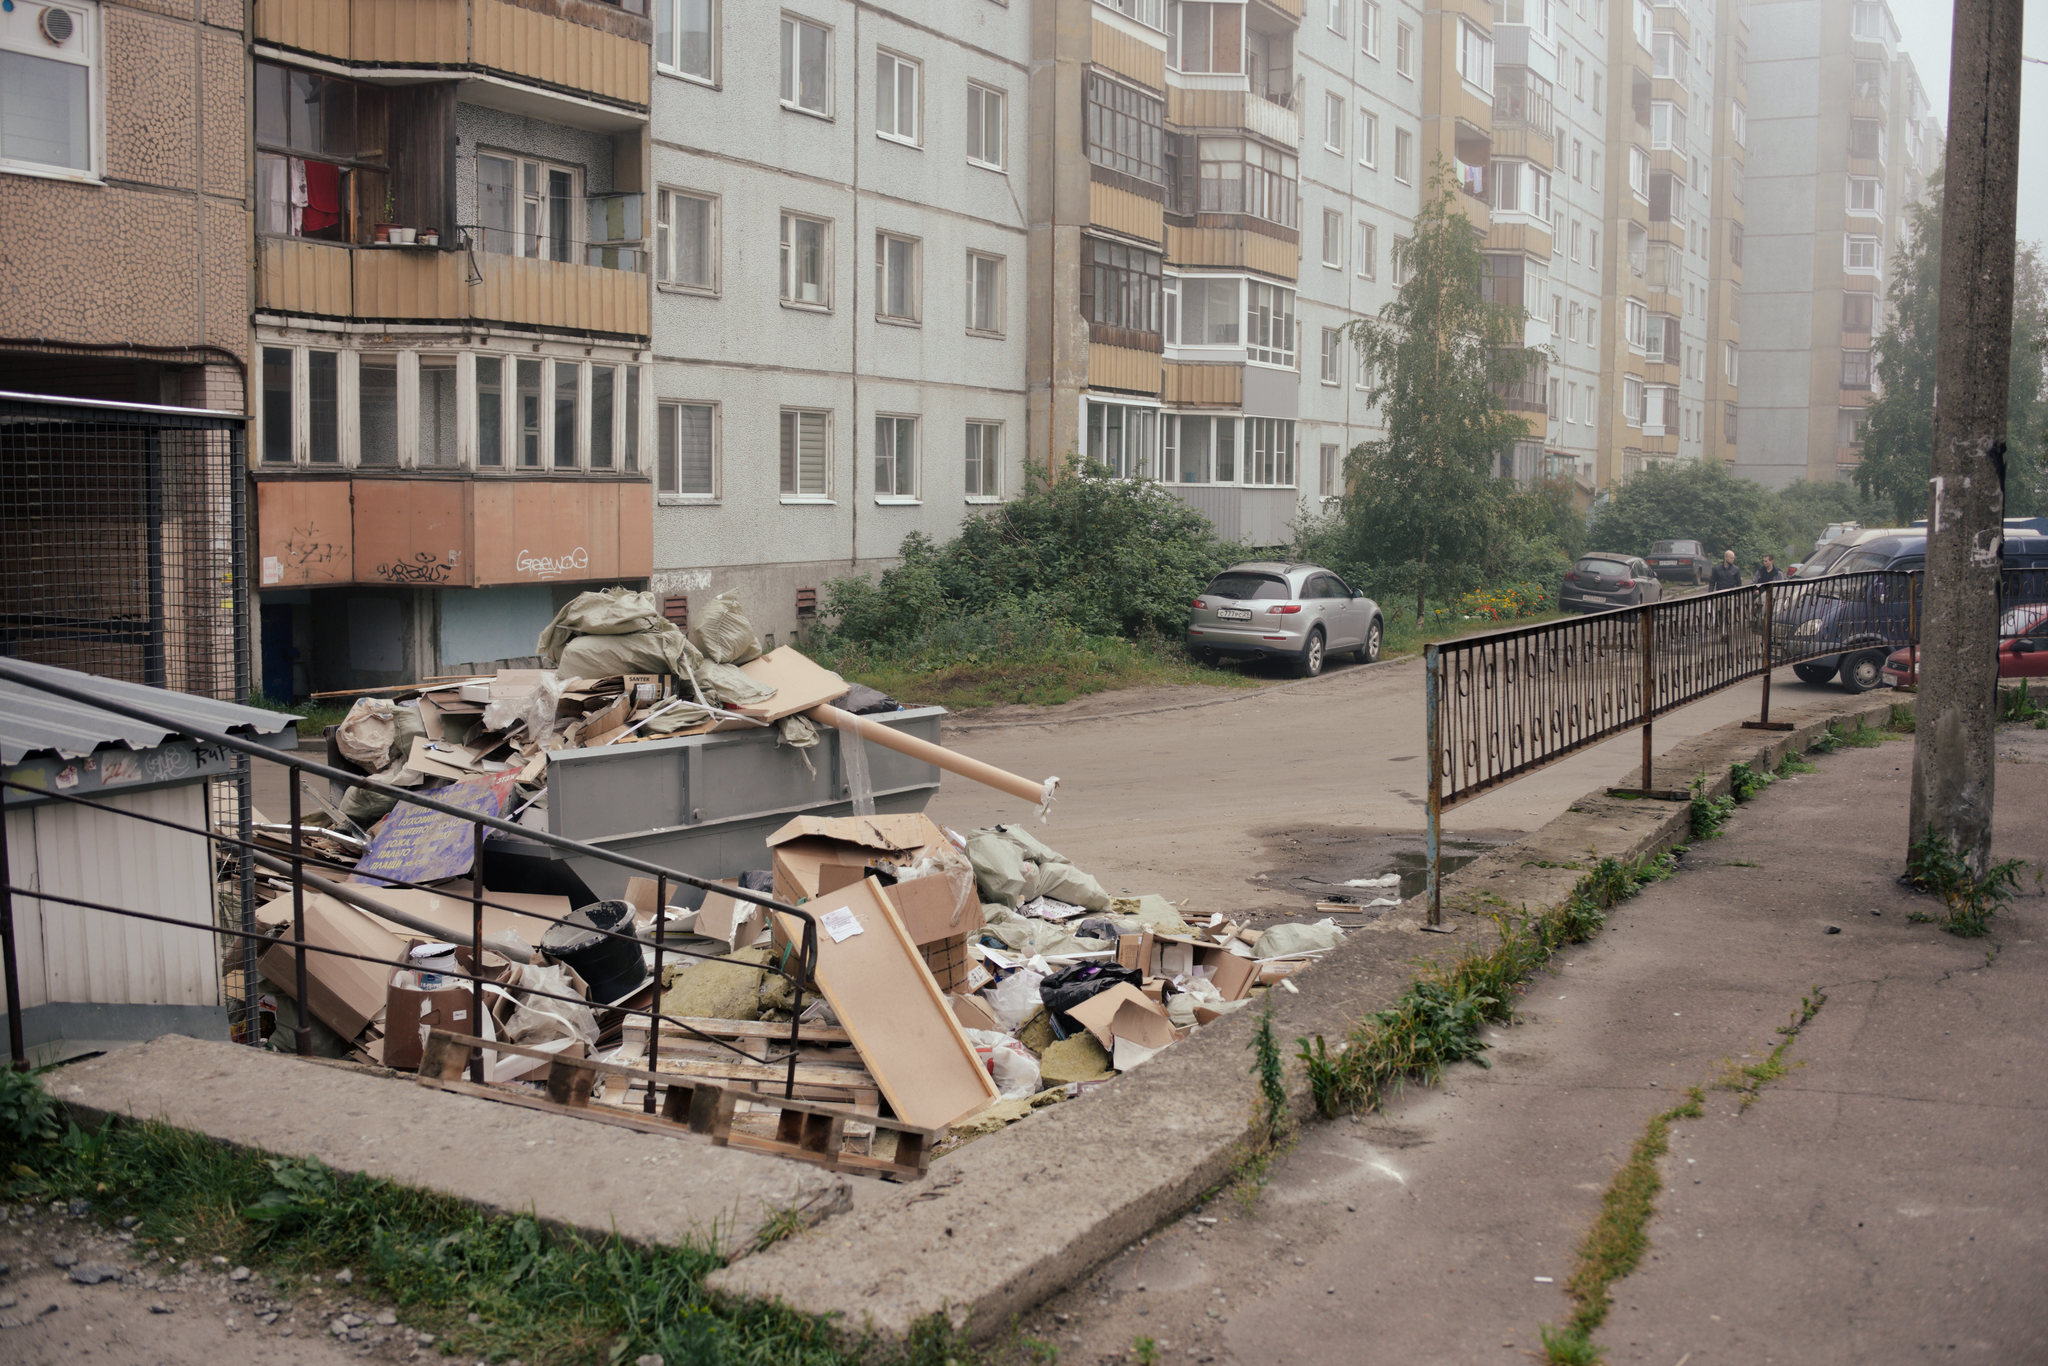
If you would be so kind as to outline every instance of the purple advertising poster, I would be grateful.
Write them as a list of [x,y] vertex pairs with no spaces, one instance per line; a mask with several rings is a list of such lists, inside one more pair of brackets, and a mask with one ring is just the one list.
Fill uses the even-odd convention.
[[[400,801],[386,819],[356,867],[352,881],[385,886],[390,882],[429,883],[469,872],[474,854],[473,823],[456,816]],[[463,780],[453,785],[423,793],[445,803],[484,815],[500,816],[514,777],[509,774]]]

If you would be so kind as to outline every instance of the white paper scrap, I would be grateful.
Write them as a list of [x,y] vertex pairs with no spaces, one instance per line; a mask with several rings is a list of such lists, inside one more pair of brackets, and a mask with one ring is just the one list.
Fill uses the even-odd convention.
[[1368,888],[1386,887],[1398,885],[1401,875],[1397,872],[1374,878],[1361,878],[1347,880],[1343,885],[1351,887]]
[[863,932],[863,928],[849,907],[841,907],[825,914],[819,922],[836,944]]

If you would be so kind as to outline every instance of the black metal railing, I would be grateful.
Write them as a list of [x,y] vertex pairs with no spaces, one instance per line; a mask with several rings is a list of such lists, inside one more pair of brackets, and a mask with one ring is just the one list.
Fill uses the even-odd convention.
[[[0,680],[137,720],[289,770],[289,850],[257,842],[245,821],[238,831],[193,826],[46,788],[0,778],[0,787],[42,800],[55,800],[206,838],[221,851],[227,881],[252,888],[258,868],[283,877],[293,902],[291,928],[280,936],[257,928],[246,898],[232,925],[217,914],[210,925],[13,884],[4,841],[0,841],[0,967],[7,991],[10,1057],[17,1068],[26,1066],[24,1011],[18,975],[15,899],[210,932],[242,950],[235,956],[252,964],[257,947],[290,945],[295,979],[289,989],[298,1006],[297,1053],[310,1056],[308,953],[402,968],[405,963],[307,941],[306,894],[325,894],[403,924],[410,917],[377,901],[379,886],[434,891],[428,884],[380,875],[377,884],[344,884],[319,876],[323,870],[344,877],[354,865],[325,857],[307,845],[306,836],[323,830],[302,824],[301,780],[312,777],[393,797],[404,804],[458,818],[472,827],[471,928],[467,936],[439,928],[436,935],[471,947],[470,971],[441,971],[442,976],[470,983],[478,1028],[486,1017],[485,989],[498,981],[482,972],[484,951],[499,952],[484,933],[484,910],[498,909],[556,925],[568,921],[496,899],[483,887],[484,843],[490,830],[654,878],[656,914],[648,1005],[606,1003],[520,986],[522,996],[588,1005],[600,1013],[648,1019],[648,1071],[658,1071],[663,1024],[734,1054],[751,1067],[786,1063],[785,1096],[794,1096],[804,994],[817,965],[817,926],[812,913],[770,896],[653,863],[444,801],[433,792],[407,789],[271,748],[258,740],[197,728],[189,722],[37,675],[0,658]],[[724,956],[683,948],[662,931],[670,890],[679,885],[714,891],[795,919],[801,927],[793,952],[761,966],[761,971],[790,981],[793,1000],[787,1053],[760,1057],[661,1010],[662,974],[669,957],[711,959]],[[642,943],[636,934],[577,924],[579,932]],[[483,1049],[471,1058],[472,1082],[484,1081]],[[656,1088],[649,1084],[642,1104],[649,1114],[657,1108]],[[244,1041],[260,1042],[253,1027]]]

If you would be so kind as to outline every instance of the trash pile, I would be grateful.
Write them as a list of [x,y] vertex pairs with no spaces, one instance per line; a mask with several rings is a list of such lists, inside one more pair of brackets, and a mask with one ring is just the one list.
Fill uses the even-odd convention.
[[[297,834],[315,866],[303,893],[306,942],[357,956],[308,953],[305,1014],[324,1028],[321,1052],[394,1069],[439,1072],[451,1038],[482,1057],[485,1082],[543,1105],[561,1097],[564,1064],[588,1065],[571,1101],[624,1124],[656,1110],[679,1120],[690,1086],[726,1096],[719,1141],[767,1143],[781,1134],[787,1155],[880,1170],[873,1146],[894,1140],[924,1161],[926,1140],[966,1141],[1106,1082],[1286,979],[1344,938],[1332,921],[1252,929],[1217,915],[1195,925],[1162,896],[1118,896],[1018,823],[955,833],[920,812],[876,812],[865,790],[787,819],[755,848],[721,848],[730,876],[709,892],[671,881],[665,906],[654,877],[631,877],[621,897],[574,896],[534,885],[512,861],[492,857],[473,822],[339,783]],[[545,828],[549,761],[569,751],[773,726],[760,763],[809,763],[824,726],[837,730],[844,772],[865,771],[864,746],[881,744],[1046,807],[1057,780],[1027,780],[859,717],[899,708],[786,647],[764,654],[739,602],[724,594],[687,634],[659,614],[651,594],[614,588],[570,601],[540,636],[539,653],[555,667],[427,682],[359,698],[327,739],[334,763],[475,812]],[[273,941],[258,958],[277,1047],[289,1047],[298,1015],[293,893],[283,857],[259,857],[271,896],[255,916]],[[283,855],[292,849],[292,828],[259,818],[258,839]],[[771,911],[740,893],[767,894],[805,914]],[[815,928],[816,963],[805,967],[806,917]],[[480,1020],[469,975],[486,978]],[[481,945],[472,932],[477,897],[484,899]]]

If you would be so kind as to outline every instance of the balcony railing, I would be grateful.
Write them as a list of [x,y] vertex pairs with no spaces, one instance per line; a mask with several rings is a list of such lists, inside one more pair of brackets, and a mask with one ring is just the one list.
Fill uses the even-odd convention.
[[1555,126],[1551,94],[1545,85],[1540,85],[1521,68],[1497,68],[1493,115],[1495,126],[1520,125],[1549,135]]
[[[473,251],[584,265],[604,269],[646,273],[649,263],[644,234],[644,196],[638,192],[547,200],[545,217],[538,214],[521,228],[507,223],[461,225],[460,229]],[[580,236],[569,231],[579,220],[584,228]]]

